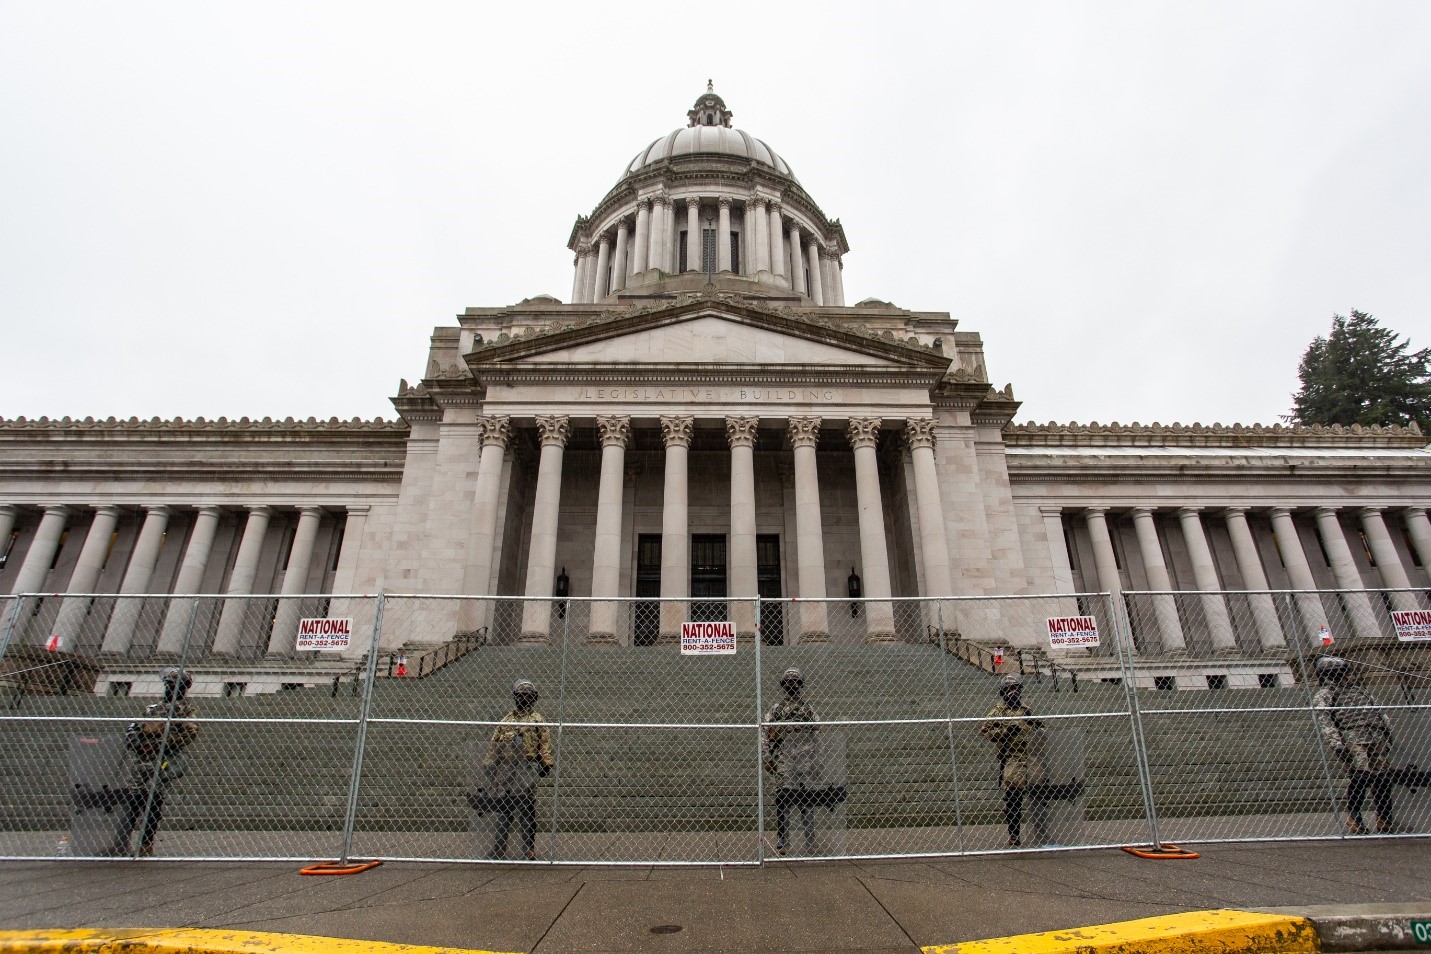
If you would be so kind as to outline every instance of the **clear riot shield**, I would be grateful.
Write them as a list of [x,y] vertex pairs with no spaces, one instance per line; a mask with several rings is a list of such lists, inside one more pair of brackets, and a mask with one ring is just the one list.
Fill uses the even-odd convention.
[[[1392,760],[1395,770],[1396,784],[1392,793],[1395,804],[1396,827],[1404,832],[1420,834],[1431,833],[1431,711],[1418,710],[1392,713],[1395,743]],[[1373,801],[1368,795],[1368,804]]]
[[472,857],[483,859],[497,857],[494,853],[494,843],[503,818],[501,801],[493,797],[488,787],[488,773],[483,765],[488,749],[488,743],[484,740],[474,740],[467,745],[467,786],[465,793],[467,803]]
[[1025,844],[1031,847],[1079,845],[1085,842],[1084,813],[1085,765],[1082,727],[1070,723],[1054,722],[1039,730],[1030,746],[1029,757],[1031,782],[1025,793]]
[[71,854],[80,857],[102,857],[128,854],[130,819],[128,762],[124,736],[116,734],[109,735],[75,734],[70,737],[69,765],[71,804]]
[[782,854],[796,858],[842,856],[847,854],[847,801],[846,738],[842,731],[821,726],[818,731],[814,757],[815,769],[806,783],[798,788],[776,790],[774,807],[778,841],[782,826],[788,847]]

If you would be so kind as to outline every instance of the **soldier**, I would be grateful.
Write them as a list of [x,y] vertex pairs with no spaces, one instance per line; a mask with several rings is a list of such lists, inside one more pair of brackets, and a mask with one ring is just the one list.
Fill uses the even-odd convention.
[[1313,698],[1316,721],[1323,740],[1347,768],[1349,776],[1346,797],[1348,831],[1353,834],[1368,833],[1361,812],[1367,790],[1371,790],[1378,820],[1377,833],[1395,832],[1393,800],[1394,775],[1391,764],[1393,737],[1389,720],[1371,694],[1351,680],[1349,661],[1335,656],[1321,656],[1314,665],[1321,686]]
[[1044,767],[1030,752],[1043,726],[1042,721],[1029,718],[1032,711],[1021,703],[1022,677],[1013,673],[1003,676],[998,685],[1000,700],[988,713],[980,728],[981,734],[993,744],[998,758],[1009,847],[1021,846],[1021,817],[1025,792],[1029,791],[1029,819],[1040,845],[1050,842],[1048,826],[1048,799],[1043,793]]
[[777,853],[786,854],[789,842],[789,815],[792,807],[799,810],[807,853],[815,851],[814,809],[822,787],[821,768],[819,762],[818,725],[785,726],[786,723],[807,724],[819,721],[815,711],[801,696],[804,680],[799,669],[789,668],[782,674],[779,685],[786,696],[765,715],[766,729],[762,743],[763,767],[776,776]]
[[196,716],[196,709],[184,699],[192,684],[191,675],[177,668],[169,668],[160,673],[164,689],[163,701],[146,707],[144,719],[130,723],[126,730],[126,746],[130,754],[130,786],[119,799],[125,810],[123,825],[120,830],[120,843],[127,846],[142,813],[144,819],[138,856],[153,856],[154,840],[161,821],[167,787],[184,774],[186,757],[183,752],[196,738],[199,730],[197,724],[187,720]]
[[[504,716],[491,735],[487,754],[483,764],[486,771],[487,794],[497,817],[490,857],[496,859],[505,857],[513,821],[520,827],[525,859],[535,860],[536,815],[535,786],[538,778],[547,776],[554,764],[549,731],[543,724],[546,720],[534,708],[539,696],[535,683],[526,679],[518,679],[513,686],[514,708]],[[526,725],[507,725],[510,723],[530,723]]]

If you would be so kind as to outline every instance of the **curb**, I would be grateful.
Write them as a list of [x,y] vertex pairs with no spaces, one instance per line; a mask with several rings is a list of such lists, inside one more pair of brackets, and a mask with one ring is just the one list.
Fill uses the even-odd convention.
[[1308,918],[1285,914],[1232,910],[1207,910],[1064,930],[923,947],[924,954],[1204,954],[1236,954],[1315,954],[1322,950],[1316,927]]
[[0,931],[0,954],[504,954],[499,952],[425,946],[279,933],[192,929],[116,930],[77,929],[68,930]]

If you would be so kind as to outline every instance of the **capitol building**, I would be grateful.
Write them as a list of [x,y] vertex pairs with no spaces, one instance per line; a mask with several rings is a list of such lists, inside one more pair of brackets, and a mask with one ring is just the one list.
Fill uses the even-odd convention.
[[[1066,595],[1139,591],[1198,594],[1152,601],[1136,621],[1139,648],[1177,688],[1205,688],[1210,675],[1255,687],[1267,674],[1285,673],[1289,642],[1332,633],[1394,640],[1387,613],[1425,596],[1360,591],[1431,587],[1431,451],[1416,428],[1072,424],[1021,422],[1014,385],[996,383],[974,317],[905,309],[885,300],[847,301],[842,270],[854,249],[841,222],[806,192],[791,161],[736,125],[724,99],[707,88],[677,128],[642,147],[566,238],[575,263],[568,303],[542,294],[510,305],[471,307],[433,330],[428,361],[395,387],[395,420],[0,419],[0,593],[46,594],[15,621],[12,642],[91,657],[110,672],[179,648],[183,626],[91,594],[436,594],[538,597],[500,624],[477,603],[453,601],[412,629],[384,628],[384,647],[431,646],[479,632],[487,642],[546,644],[558,637],[549,598],[665,598],[661,612],[644,616],[597,602],[562,634],[589,644],[664,645],[683,619],[726,611],[743,637],[758,624],[742,598],[799,599],[759,624],[768,643],[924,641],[928,633],[899,610],[901,598]],[[207,607],[196,625],[208,657],[278,674],[294,659],[294,616],[251,600]],[[1042,646],[1041,621],[989,609],[957,617],[965,638],[987,645]],[[1229,591],[1346,590],[1286,602]],[[1097,678],[1099,659],[1068,658]],[[854,615],[839,601],[868,599]]]

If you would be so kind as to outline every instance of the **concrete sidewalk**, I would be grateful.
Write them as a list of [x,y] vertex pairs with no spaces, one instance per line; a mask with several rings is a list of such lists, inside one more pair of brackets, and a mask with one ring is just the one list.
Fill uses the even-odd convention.
[[899,862],[779,864],[743,869],[581,868],[390,863],[356,876],[300,877],[294,865],[237,863],[15,862],[0,865],[0,926],[7,929],[213,927],[512,952],[674,952],[817,951],[912,952],[928,946],[1109,923],[1205,909],[1277,909],[1343,914],[1383,912],[1396,918],[1431,915],[1431,840],[1397,838],[1206,847],[1197,861],[1148,861],[1115,850],[969,857]]

